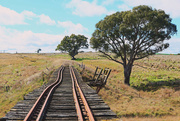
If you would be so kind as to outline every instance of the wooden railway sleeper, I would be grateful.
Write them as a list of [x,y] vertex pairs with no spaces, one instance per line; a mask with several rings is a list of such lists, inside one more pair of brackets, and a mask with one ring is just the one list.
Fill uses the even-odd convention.
[[91,121],[95,121],[94,117],[90,108],[82,91],[81,88],[80,88],[75,75],[74,71],[72,67],[70,67],[71,79],[72,79],[73,89],[73,94],[74,98],[77,111],[78,117],[79,120],[82,121],[86,120]]
[[[29,112],[26,116],[24,120],[25,121],[29,121],[34,120],[39,121],[43,119],[43,116],[45,112],[45,109],[47,106],[48,105],[47,102],[49,99],[48,99],[52,94],[53,88],[54,88],[59,84],[62,79],[62,72],[64,68],[62,65],[61,68],[59,70],[58,76],[55,82],[50,85],[44,90],[35,103]],[[60,72],[61,74],[61,80],[60,77]]]

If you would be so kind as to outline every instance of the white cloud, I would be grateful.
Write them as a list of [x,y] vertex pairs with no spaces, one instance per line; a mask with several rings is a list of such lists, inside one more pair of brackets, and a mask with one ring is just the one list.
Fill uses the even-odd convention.
[[180,9],[179,4],[180,6],[180,0],[123,0],[125,4],[127,4],[134,7],[134,6],[143,5],[148,5],[153,7],[157,9],[161,9],[166,11],[164,12],[166,12],[171,15],[172,15],[173,19],[174,18],[180,17]]
[[58,26],[61,27],[65,28],[66,30],[66,32],[64,33],[69,34],[73,34],[71,33],[77,34],[81,34],[86,31],[88,31],[88,29],[84,27],[80,24],[79,23],[77,24],[72,23],[71,21],[67,21],[63,22],[58,21]]
[[172,37],[174,38],[169,39],[171,40],[165,41],[170,44],[169,48],[168,48],[165,50],[160,53],[162,53],[175,54],[180,53],[180,38],[176,38]]
[[113,4],[115,0],[103,0],[102,5],[106,5]]
[[34,18],[39,18],[40,23],[46,24],[49,25],[54,25],[57,23],[53,20],[48,16],[43,14],[39,15],[37,15],[34,13],[30,11],[26,11],[26,10],[20,13],[17,12],[8,8],[4,7],[0,5],[0,25],[11,25],[24,24],[28,24],[25,21],[25,19],[29,19],[32,20]]
[[55,25],[57,23],[55,21],[50,18],[50,17],[43,14],[39,16],[40,20],[40,22],[46,24],[51,25]]
[[64,35],[53,35],[41,33],[34,33],[31,31],[27,31],[21,32],[13,29],[9,29],[0,26],[0,52],[3,50],[9,50],[6,52],[34,52],[39,48],[43,49],[42,50],[42,52],[54,52],[57,46],[60,42],[63,39]]
[[119,5],[118,7],[120,11],[124,11],[131,10],[131,9],[128,5],[122,4],[123,5]]
[[8,25],[23,24],[27,24],[24,22],[24,18],[25,19],[23,15],[20,14],[15,11],[8,8],[4,7],[0,5],[0,24],[3,25]]
[[31,19],[32,20],[34,18],[39,18],[39,22],[43,24],[51,25],[55,25],[57,23],[48,16],[43,14],[39,15],[36,14],[31,11],[26,11],[26,10],[21,13],[26,19]]
[[43,24],[51,25],[55,25],[57,23],[48,16],[43,14],[39,15],[36,14],[30,11],[23,11],[21,14],[27,19],[33,20],[31,19],[35,18],[39,18],[39,22]]
[[114,10],[110,11],[106,14],[108,15],[111,15],[117,12],[118,11],[112,11]]
[[36,14],[30,11],[26,11],[26,10],[21,13],[26,19],[31,19],[35,17],[38,17]]
[[96,2],[97,1],[93,1],[92,3],[86,1],[80,0],[73,0],[69,3],[68,3],[66,7],[74,9],[73,10],[73,14],[81,16],[93,16],[105,14],[108,12],[106,8],[102,6],[97,5]]

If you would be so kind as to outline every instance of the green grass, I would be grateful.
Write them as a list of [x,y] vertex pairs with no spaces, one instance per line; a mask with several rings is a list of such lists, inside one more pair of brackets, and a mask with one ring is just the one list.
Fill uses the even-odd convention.
[[76,61],[80,61],[89,60],[95,60],[92,58],[76,58],[75,62]]
[[58,53],[54,54],[51,54],[47,55],[47,56],[55,58],[67,59],[71,59],[71,58],[68,54],[64,53]]
[[[78,61],[79,63],[83,62],[86,66],[87,71],[92,73],[86,73],[82,75],[86,80],[91,79],[95,70],[95,67],[99,66],[99,67],[103,68],[107,67],[113,69],[108,79],[106,86],[101,90],[99,94],[103,99],[119,117],[143,117],[172,116],[180,116],[180,108],[177,104],[180,100],[180,85],[173,85],[169,82],[176,81],[180,80],[180,71],[178,70],[180,66],[180,59],[175,55],[157,55],[155,56],[151,56],[148,60],[148,58],[143,59],[135,62],[135,64],[133,67],[131,78],[131,87],[124,85],[123,80],[124,78],[123,73],[123,69],[122,65],[106,59],[100,58],[102,59],[86,60]],[[164,82],[160,85],[156,85],[156,82]],[[151,83],[155,83],[155,85],[151,85]],[[89,58],[93,58],[90,55]],[[88,74],[89,76],[85,75]]]

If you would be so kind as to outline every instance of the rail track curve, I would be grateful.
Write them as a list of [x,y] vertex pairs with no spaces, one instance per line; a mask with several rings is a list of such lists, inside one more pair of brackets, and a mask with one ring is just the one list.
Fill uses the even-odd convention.
[[[21,101],[24,103],[18,103],[12,108],[10,112],[8,112],[4,118],[5,120],[10,121],[16,120],[33,121],[59,121],[59,120],[63,121],[67,120],[68,121],[92,121],[104,119],[111,119],[116,117],[116,114],[111,111],[108,105],[104,103],[102,99],[98,96],[96,92],[83,82],[77,71],[74,67],[66,66],[67,67],[61,66],[54,74],[54,78],[53,76],[51,80],[56,80],[41,92],[37,98],[36,90],[34,93],[29,94],[29,96],[25,96],[25,100]],[[28,105],[32,105],[31,107]],[[55,78],[56,75],[56,79]]]

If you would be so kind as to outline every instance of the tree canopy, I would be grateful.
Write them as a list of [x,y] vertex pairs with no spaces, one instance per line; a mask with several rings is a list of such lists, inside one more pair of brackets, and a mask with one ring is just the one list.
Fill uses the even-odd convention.
[[[162,10],[151,9],[153,8],[148,6],[142,5],[135,7],[132,10],[128,11],[117,12],[111,15],[107,16],[96,24],[96,29],[92,35],[91,40],[90,38],[90,43],[92,47],[93,48],[100,51],[102,53],[109,59],[123,65],[124,69],[124,74],[125,80],[124,78],[125,83],[129,85],[130,76],[132,67],[135,60],[141,59],[150,55],[152,55],[165,49],[169,47],[169,44],[164,40],[169,40],[173,34],[174,35],[177,32],[176,25],[172,23],[172,20],[168,14],[167,14]],[[108,52],[114,53],[115,55],[116,56],[112,56]],[[120,57],[121,61],[117,58]]]
[[72,58],[72,59],[76,59],[73,57],[78,54],[78,50],[84,48],[88,48],[89,45],[88,44],[87,40],[88,38],[83,35],[77,35],[73,34],[70,36],[65,36],[61,42],[57,47],[56,50],[59,50],[63,52],[68,52],[69,54]]

